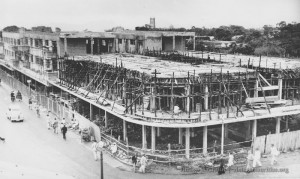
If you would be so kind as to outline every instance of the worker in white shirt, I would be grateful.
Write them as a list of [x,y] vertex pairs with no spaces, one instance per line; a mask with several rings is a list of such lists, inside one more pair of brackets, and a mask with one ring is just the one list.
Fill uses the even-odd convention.
[[262,165],[260,160],[261,158],[261,153],[259,149],[260,148],[256,148],[255,152],[254,153],[253,164],[253,168],[257,167],[256,166],[257,163],[260,168]]
[[271,165],[274,165],[274,162],[278,163],[277,162],[277,156],[279,155],[279,151],[277,149],[274,145],[275,144],[271,144]]

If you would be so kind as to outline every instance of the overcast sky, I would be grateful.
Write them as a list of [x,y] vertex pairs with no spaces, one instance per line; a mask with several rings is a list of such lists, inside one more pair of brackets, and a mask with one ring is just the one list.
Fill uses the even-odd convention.
[[168,26],[191,28],[192,26],[201,27],[218,27],[222,25],[241,25],[247,28],[251,27],[258,28],[266,24],[275,26],[279,21],[294,22],[300,22],[300,0],[0,0],[1,7],[0,14],[0,28],[10,25],[22,26],[28,28],[40,25],[55,27],[59,27],[63,30],[82,30],[86,29],[94,31],[102,31],[117,26],[122,26],[129,29],[149,23],[150,17],[156,17],[156,27],[170,27]]

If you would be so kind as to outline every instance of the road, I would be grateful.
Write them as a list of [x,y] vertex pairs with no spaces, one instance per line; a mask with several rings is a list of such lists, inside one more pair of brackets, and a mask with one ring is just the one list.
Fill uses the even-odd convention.
[[[11,178],[18,176],[21,172],[21,168],[24,167],[23,171],[30,174],[32,170],[37,172],[35,173],[45,173],[45,177],[48,175],[64,178],[69,177],[83,179],[100,179],[100,162],[94,161],[92,153],[90,149],[90,144],[85,144],[80,142],[80,136],[70,131],[67,134],[67,141],[63,140],[62,134],[54,134],[52,130],[48,130],[46,126],[45,114],[42,114],[41,118],[37,118],[35,111],[29,110],[27,102],[16,102],[21,108],[25,118],[24,122],[15,122],[13,123],[6,119],[5,113],[9,104],[11,104],[10,95],[11,89],[3,83],[0,87],[0,136],[7,138],[5,143],[0,142],[0,178],[3,179],[4,177]],[[113,159],[109,155],[104,155],[104,178],[107,179],[114,178],[112,179],[130,178],[134,179],[147,178],[173,178],[175,177],[162,175],[133,173],[122,169],[123,165]],[[25,178],[26,176],[20,177]]]
[[[20,123],[11,123],[5,116],[5,112],[10,102],[9,94],[11,90],[6,85],[0,86],[0,136],[7,138],[5,143],[0,142],[0,179],[14,179],[19,178],[38,179],[42,178],[46,179],[59,178],[66,179],[70,178],[87,179],[100,179],[100,162],[93,161],[93,156],[90,148],[90,144],[80,143],[80,136],[70,131],[67,134],[67,140],[64,141],[61,134],[54,134],[52,130],[48,130],[46,126],[46,122],[43,114],[39,119],[33,111],[28,109],[27,103],[23,102],[18,102],[25,117],[25,121]],[[191,178],[195,179],[202,178],[264,178],[280,176],[285,177],[298,176],[299,172],[294,173],[300,165],[298,160],[292,160],[296,158],[300,159],[300,152],[286,161],[286,167],[290,165],[290,170],[289,175],[282,173],[280,175],[273,173],[268,174],[254,173],[250,174],[240,173],[227,173],[221,176],[217,176],[216,173],[210,173],[194,175],[187,175],[181,176],[177,175],[143,174],[130,172],[127,167],[118,162],[107,155],[104,155],[104,179],[151,179],[155,178],[172,179],[182,178],[187,179]],[[283,162],[286,157],[282,157]]]

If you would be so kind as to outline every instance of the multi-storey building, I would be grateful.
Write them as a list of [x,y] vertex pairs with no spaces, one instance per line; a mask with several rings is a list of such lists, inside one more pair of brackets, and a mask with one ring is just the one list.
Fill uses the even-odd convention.
[[[293,61],[277,58],[272,59],[256,57],[239,57],[239,61],[235,56],[202,52],[186,51],[186,41],[195,38],[195,34],[191,32],[145,31],[132,31],[126,30],[115,32],[44,32],[28,31],[22,29],[18,32],[3,32],[4,51],[5,57],[1,64],[13,71],[14,76],[24,83],[30,78],[36,82],[35,88],[42,85],[46,90],[51,85],[51,91],[59,96],[59,100],[56,104],[48,102],[45,106],[61,118],[73,116],[79,120],[81,127],[92,127],[96,138],[101,137],[109,142],[114,141],[118,142],[120,149],[130,154],[129,150],[143,151],[154,157],[161,157],[163,162],[166,160],[170,161],[171,154],[179,158],[200,157],[199,153],[218,152],[222,154],[231,147],[233,142],[239,148],[249,147],[249,143],[258,146],[254,139],[260,134],[267,135],[258,122],[266,124],[269,132],[278,134],[295,126],[295,130],[299,130],[297,125],[291,125],[292,116],[300,114],[300,80],[299,73],[297,69],[300,65],[299,61]],[[100,136],[99,126],[109,130],[105,135]],[[293,65],[293,70],[284,65],[280,63]],[[55,74],[58,69],[58,76],[51,78],[50,74]],[[279,125],[285,121],[285,129]],[[278,64],[273,68],[273,63]],[[178,51],[183,53],[173,53]]]

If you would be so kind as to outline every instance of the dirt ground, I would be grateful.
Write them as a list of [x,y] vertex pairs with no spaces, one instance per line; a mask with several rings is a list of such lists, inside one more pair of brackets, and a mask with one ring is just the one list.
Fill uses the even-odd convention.
[[169,175],[173,175],[175,179],[180,176],[180,178],[300,178],[300,150],[291,152],[281,153],[278,157],[278,163],[271,167],[270,160],[270,156],[261,159],[262,167],[257,167],[254,172],[249,173],[245,173],[246,165],[234,166],[231,170],[227,170],[225,174],[221,175],[217,175],[217,168],[208,170],[210,169],[205,170],[201,169],[193,171],[187,169],[186,171],[178,170],[174,166],[172,167],[164,166],[166,167],[156,167],[152,166],[149,172],[162,174]]

